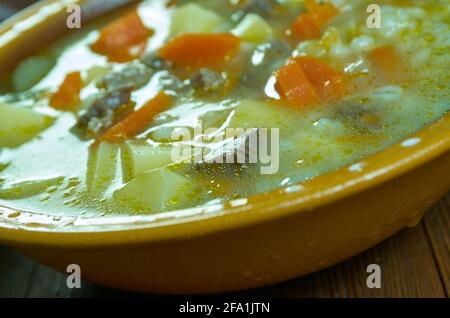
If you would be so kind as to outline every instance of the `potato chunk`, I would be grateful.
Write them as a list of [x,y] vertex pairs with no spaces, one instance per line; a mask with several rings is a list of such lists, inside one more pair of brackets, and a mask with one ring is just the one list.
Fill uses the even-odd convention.
[[293,116],[289,111],[271,104],[259,101],[249,100],[242,100],[237,106],[233,117],[230,123],[230,127],[235,128],[242,128],[246,129],[251,128],[278,128],[286,126]]
[[243,40],[249,42],[260,43],[266,41],[272,34],[272,29],[265,20],[258,15],[253,13],[249,13],[245,17],[232,31],[233,34],[239,37]]
[[119,159],[120,146],[103,142],[96,148],[91,148],[90,150],[88,164],[87,183],[88,189],[95,191],[102,192],[106,191],[114,182],[116,178],[121,177],[121,169],[119,163],[120,157]]
[[176,35],[182,33],[207,33],[215,31],[220,25],[223,21],[219,15],[212,11],[204,8],[194,3],[190,3],[185,5],[181,6],[174,11],[172,18],[171,31],[171,35]]
[[0,103],[0,147],[17,147],[33,138],[41,131],[48,127],[52,120],[47,116],[29,109],[15,107],[11,105]]
[[190,200],[189,196],[193,194],[197,187],[190,179],[179,175],[168,168],[163,168],[149,171],[140,175],[131,181],[121,189],[117,190],[114,194],[114,199],[153,212],[159,212],[166,209],[175,208]]
[[133,178],[144,172],[164,167],[172,163],[172,147],[154,145],[144,144],[140,144],[133,142],[127,142],[124,148],[125,160],[129,162],[131,169],[130,173]]

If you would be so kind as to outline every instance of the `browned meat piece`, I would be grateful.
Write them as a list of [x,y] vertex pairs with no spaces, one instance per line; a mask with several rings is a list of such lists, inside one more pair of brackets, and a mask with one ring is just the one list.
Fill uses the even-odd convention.
[[123,69],[106,74],[97,84],[98,87],[104,89],[108,91],[123,90],[127,89],[131,90],[135,90],[140,88],[147,84],[150,80],[153,74],[154,73],[152,69],[143,64],[135,62],[125,66]]
[[352,127],[362,132],[371,132],[380,130],[382,127],[382,123],[381,119],[382,117],[381,110],[376,105],[371,103],[365,104],[361,104],[360,102],[350,99],[346,99],[338,103],[335,108],[335,117],[345,122]]
[[201,68],[197,73],[195,73],[189,81],[193,89],[197,92],[203,92],[207,93],[214,92],[225,89],[227,82],[226,75],[205,68]]
[[166,70],[171,67],[171,65],[169,61],[164,60],[159,57],[153,52],[145,54],[140,58],[141,62],[155,72],[157,71]]
[[96,137],[117,122],[132,110],[133,104],[131,101],[131,91],[128,89],[123,89],[102,94],[91,106],[81,112],[78,117],[79,118],[76,127],[80,134],[80,136],[87,139]]
[[263,17],[266,17],[272,14],[278,4],[277,1],[273,0],[251,0],[247,1],[243,8],[243,12],[246,13],[255,13]]

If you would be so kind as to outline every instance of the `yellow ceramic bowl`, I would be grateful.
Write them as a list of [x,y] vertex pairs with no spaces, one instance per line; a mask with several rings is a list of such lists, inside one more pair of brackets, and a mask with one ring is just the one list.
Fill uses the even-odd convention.
[[[15,211],[7,207],[0,207],[0,242],[13,246],[49,266],[65,271],[69,264],[81,265],[83,278],[107,286],[123,289],[156,293],[208,293],[238,290],[271,284],[310,273],[342,261],[376,244],[406,226],[415,226],[426,210],[450,189],[450,115],[446,117],[406,140],[351,166],[306,182],[298,186],[252,197],[246,202],[232,202],[206,210],[202,208],[151,216],[91,219],[78,219],[70,217],[59,219],[23,211]],[[60,1],[47,1],[21,14],[0,27],[0,65],[4,65],[46,42],[64,28],[65,10]],[[100,1],[107,4],[127,1]],[[84,5],[93,1],[78,1]]]

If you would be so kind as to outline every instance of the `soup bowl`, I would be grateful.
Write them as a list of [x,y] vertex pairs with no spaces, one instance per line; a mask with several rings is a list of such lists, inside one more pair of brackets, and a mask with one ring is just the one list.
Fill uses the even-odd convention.
[[[403,228],[418,224],[426,210],[450,190],[450,115],[447,115],[418,133],[358,162],[302,183],[251,197],[215,205],[152,215],[88,218],[70,216],[57,217],[0,206],[0,242],[16,248],[40,262],[63,272],[72,264],[80,265],[82,278],[108,287],[153,293],[178,294],[214,293],[247,289],[276,283],[317,271],[345,260],[375,245]],[[0,67],[10,66],[65,31],[66,8],[61,1],[43,1],[0,25]],[[85,18],[89,19],[128,1],[81,1],[71,1],[80,5]]]

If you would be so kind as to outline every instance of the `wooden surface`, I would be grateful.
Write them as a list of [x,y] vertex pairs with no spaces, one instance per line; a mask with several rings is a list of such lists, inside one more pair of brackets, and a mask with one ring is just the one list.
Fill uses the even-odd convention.
[[[372,249],[348,261],[323,271],[274,286],[238,293],[239,296],[309,297],[448,297],[450,293],[450,244],[449,240],[450,218],[450,194],[427,213],[422,223],[413,229],[406,229]],[[143,296],[138,294],[126,293],[97,286],[84,282],[81,289],[69,290],[66,285],[66,276],[40,265],[9,248],[0,246],[0,297],[92,297],[101,296],[124,297]],[[369,264],[380,264],[382,272],[382,289],[368,289],[366,285],[367,274],[366,269]],[[0,20],[32,0],[2,0],[0,4]]]
[[[425,215],[424,220],[417,227],[404,230],[372,249],[332,268],[301,278],[276,285],[249,291],[237,293],[238,296],[297,297],[448,297],[450,293],[450,255],[449,251],[450,207],[450,194]],[[66,287],[66,276],[40,265],[8,248],[0,246],[0,297],[132,297],[144,295],[122,292],[105,288],[84,282],[81,289],[70,290]],[[379,264],[382,271],[382,284],[381,289],[368,289],[366,285],[367,274],[366,269],[369,264]]]

